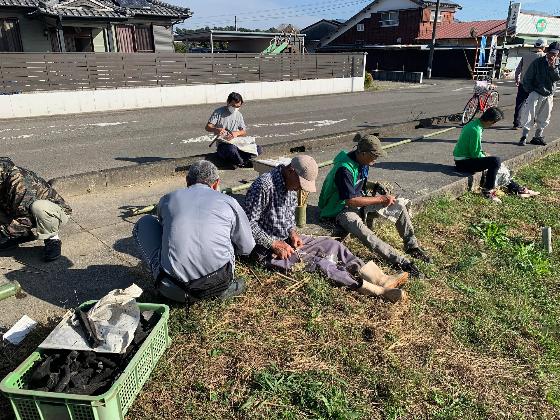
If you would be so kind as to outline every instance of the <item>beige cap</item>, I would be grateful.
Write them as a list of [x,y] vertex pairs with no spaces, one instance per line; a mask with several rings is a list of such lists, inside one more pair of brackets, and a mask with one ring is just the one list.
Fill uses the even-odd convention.
[[311,192],[316,192],[316,181],[318,174],[318,166],[315,160],[311,156],[305,155],[300,155],[293,158],[291,162],[291,166],[299,177],[301,187],[304,191]]

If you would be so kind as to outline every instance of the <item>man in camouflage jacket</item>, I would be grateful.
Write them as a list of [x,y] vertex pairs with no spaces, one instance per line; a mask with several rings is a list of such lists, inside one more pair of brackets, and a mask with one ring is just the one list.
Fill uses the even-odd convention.
[[49,183],[31,171],[17,166],[8,157],[0,157],[0,251],[14,248],[23,243],[37,239],[31,229],[36,228],[38,239],[44,240],[45,246],[44,254],[45,260],[50,261],[57,259],[61,254],[61,242],[58,236],[59,228],[67,222],[72,211],[61,196],[55,191]]

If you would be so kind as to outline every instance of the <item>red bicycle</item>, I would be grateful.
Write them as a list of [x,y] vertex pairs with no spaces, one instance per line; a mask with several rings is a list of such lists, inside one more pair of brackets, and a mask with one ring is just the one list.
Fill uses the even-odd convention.
[[496,89],[496,86],[486,81],[477,81],[475,85],[473,95],[467,103],[462,114],[462,125],[466,124],[474,118],[479,111],[482,112],[491,107],[497,107],[499,100],[499,95]]

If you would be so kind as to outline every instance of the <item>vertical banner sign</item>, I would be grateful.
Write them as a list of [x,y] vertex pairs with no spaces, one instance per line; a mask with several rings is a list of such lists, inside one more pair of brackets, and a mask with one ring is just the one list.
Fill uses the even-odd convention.
[[482,36],[480,42],[479,58],[479,62],[478,64],[479,66],[483,66],[486,62],[486,37],[484,36]]
[[493,35],[491,41],[490,50],[488,59],[488,63],[491,64],[496,64],[497,52],[497,43],[498,39],[497,35]]
[[519,16],[521,9],[521,3],[513,3],[511,6],[508,23],[507,24],[508,35],[513,35],[517,34],[517,24]]

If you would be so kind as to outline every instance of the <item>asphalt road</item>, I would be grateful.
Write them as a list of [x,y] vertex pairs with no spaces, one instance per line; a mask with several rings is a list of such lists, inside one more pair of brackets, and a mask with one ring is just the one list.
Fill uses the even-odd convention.
[[[81,114],[0,121],[0,141],[1,155],[9,156],[20,165],[33,169],[43,177],[50,178],[90,171],[205,153],[209,151],[204,126],[210,114],[220,104],[191,106],[89,114]],[[247,102],[242,110],[250,135],[257,137],[260,145],[366,128],[373,125],[411,121],[415,119],[461,112],[472,92],[472,82],[463,80],[436,80],[425,84],[391,90]],[[498,85],[501,96],[500,104],[506,106],[514,103],[516,88],[511,82]]]

